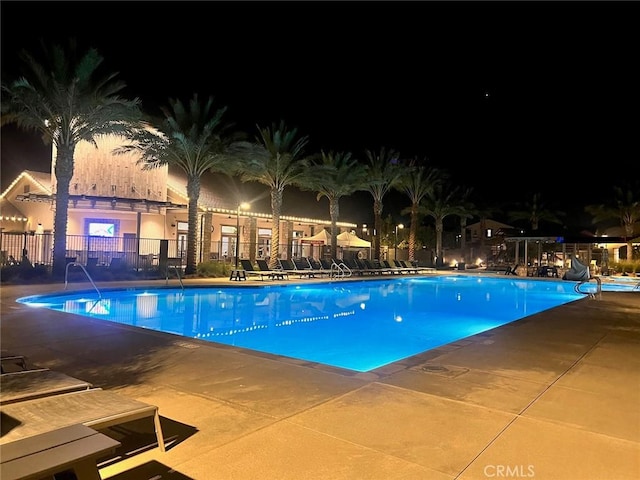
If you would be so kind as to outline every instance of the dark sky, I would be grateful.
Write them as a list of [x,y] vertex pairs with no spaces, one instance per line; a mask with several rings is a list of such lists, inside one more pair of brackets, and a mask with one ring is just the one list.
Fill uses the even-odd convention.
[[[95,47],[105,58],[105,66],[127,83],[129,96],[139,96],[148,111],[167,103],[168,98],[214,95],[217,104],[229,106],[228,118],[254,134],[256,124],[264,126],[282,119],[311,138],[310,150],[346,150],[363,159],[365,149],[393,148],[406,158],[416,157],[448,170],[458,184],[473,188],[476,202],[523,202],[539,190],[548,205],[564,211],[605,200],[618,180],[640,175],[637,134],[640,106],[637,23],[640,6],[637,2],[418,2],[383,1],[275,2],[186,2],[62,2],[2,1],[2,81],[15,76],[17,52],[22,48],[37,52],[39,39],[63,43],[73,36],[83,45]],[[38,144],[16,148],[8,129],[2,128],[2,188],[24,168],[40,169],[48,167],[47,151]],[[406,201],[393,195],[384,205],[405,207]]]

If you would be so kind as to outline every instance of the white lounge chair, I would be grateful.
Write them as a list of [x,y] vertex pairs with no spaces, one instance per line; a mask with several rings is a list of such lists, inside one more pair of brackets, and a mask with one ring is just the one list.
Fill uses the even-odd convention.
[[0,406],[2,434],[0,438],[0,445],[75,424],[81,424],[98,430],[152,416],[159,448],[164,452],[165,448],[158,407],[109,391],[95,388],[92,389],[54,395]]

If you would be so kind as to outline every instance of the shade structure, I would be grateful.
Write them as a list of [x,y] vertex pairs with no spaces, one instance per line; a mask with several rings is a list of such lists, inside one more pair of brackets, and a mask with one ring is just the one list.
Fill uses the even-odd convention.
[[[337,245],[344,248],[371,248],[371,242],[365,240],[350,232],[346,231],[337,235]],[[311,237],[305,237],[300,241],[303,243],[307,243],[319,245],[331,245],[331,235],[325,228],[323,230]]]
[[342,247],[353,248],[371,248],[371,242],[365,240],[350,232],[346,231],[336,236],[338,245]]
[[329,232],[325,229],[323,230],[316,234],[310,237],[305,237],[301,239],[301,243],[307,243],[319,245],[331,245],[331,236]]

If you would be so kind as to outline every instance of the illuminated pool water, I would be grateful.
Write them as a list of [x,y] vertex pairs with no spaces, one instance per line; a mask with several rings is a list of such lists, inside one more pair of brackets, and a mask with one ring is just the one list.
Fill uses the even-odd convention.
[[316,283],[306,282],[259,286],[200,287],[108,290],[101,292],[101,299],[96,291],[68,292],[19,298],[18,302],[77,315],[285,356],[363,372],[385,365],[563,304],[585,298],[584,294],[576,293],[573,282],[478,277],[462,275],[408,277]]

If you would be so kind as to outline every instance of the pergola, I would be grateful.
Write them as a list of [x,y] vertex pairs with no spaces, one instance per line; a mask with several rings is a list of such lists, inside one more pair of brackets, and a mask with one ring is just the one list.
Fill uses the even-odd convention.
[[[524,241],[524,252],[525,262],[528,257],[528,250],[529,242],[533,241],[538,244],[538,252],[537,256],[539,263],[541,259],[541,245],[547,243],[562,244],[563,262],[566,262],[566,244],[584,244],[588,246],[589,251],[588,258],[591,259],[591,249],[594,244],[605,244],[626,243],[627,239],[623,237],[614,237],[600,236],[586,237],[540,236],[516,236],[512,237],[505,237],[505,242],[516,242],[515,255],[515,263],[519,264],[519,249],[520,242]],[[608,270],[608,252],[605,248],[603,259],[602,270]]]

